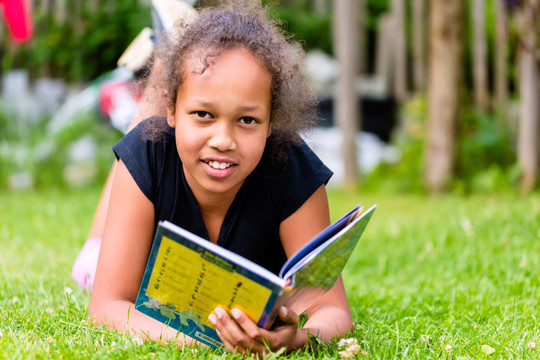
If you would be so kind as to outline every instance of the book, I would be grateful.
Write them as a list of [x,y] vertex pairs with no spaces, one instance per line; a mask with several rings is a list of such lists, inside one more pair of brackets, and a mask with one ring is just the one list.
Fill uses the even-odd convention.
[[158,225],[135,305],[136,309],[158,320],[200,342],[215,348],[224,346],[207,316],[218,306],[227,310],[237,307],[261,327],[269,329],[277,316],[279,308],[283,305],[298,313],[304,310],[335,284],[364,231],[377,205],[362,213],[362,206],[358,205],[312,239],[286,261],[280,271],[279,276],[247,259],[196,235],[167,221],[160,221]]

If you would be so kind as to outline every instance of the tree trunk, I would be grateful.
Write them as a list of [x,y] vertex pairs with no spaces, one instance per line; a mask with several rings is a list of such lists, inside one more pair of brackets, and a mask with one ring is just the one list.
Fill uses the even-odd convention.
[[62,24],[66,21],[67,15],[67,9],[66,7],[67,5],[65,0],[56,0],[55,3],[55,12],[54,10],[55,16],[55,22],[58,24]]
[[425,7],[425,0],[413,0],[412,18],[413,36],[413,71],[414,91],[423,91],[425,88],[425,47],[426,49],[425,43],[426,39],[425,34],[426,30]]
[[312,0],[312,5],[313,11],[320,14],[324,14],[327,13],[328,9],[328,5],[327,0]]
[[489,106],[488,79],[487,74],[487,47],[485,23],[485,5],[484,0],[472,0],[473,26],[473,76],[474,98],[476,107],[485,113],[488,110]]
[[456,140],[456,133],[459,105],[459,93],[461,81],[461,71],[463,64],[463,29],[464,7],[462,0],[431,0],[429,32],[430,36],[430,50],[428,84],[428,120],[427,137],[425,147],[425,167],[424,180],[427,187],[431,192],[438,192],[443,190],[452,174],[455,160]]
[[405,28],[405,5],[404,0],[392,0],[392,13],[394,17],[394,25],[395,27],[393,36],[394,40],[395,77],[394,86],[394,93],[396,98],[399,102],[403,102],[408,98],[407,75],[407,50]]
[[499,109],[499,113],[505,113],[508,97],[508,67],[507,63],[508,59],[508,54],[507,50],[508,44],[508,39],[507,12],[504,0],[495,0],[496,37],[495,46],[495,72],[494,76],[495,80],[495,96],[496,102],[495,107]]
[[539,142],[538,138],[540,134],[539,129],[539,110],[538,101],[540,96],[538,83],[539,79],[538,74],[538,65],[534,57],[535,41],[534,33],[523,34],[525,48],[520,52],[519,68],[520,72],[519,77],[519,87],[521,99],[521,108],[518,139],[518,163],[522,170],[521,187],[523,191],[529,191],[533,189],[536,183],[539,160]]
[[392,66],[393,51],[392,40],[394,25],[393,26],[394,20],[392,14],[385,14],[380,16],[379,23],[376,35],[375,73],[378,78],[380,78],[384,85],[386,93],[390,94],[391,92],[390,87],[392,83],[391,80],[393,75]]
[[359,129],[359,109],[355,84],[358,66],[358,16],[356,0],[333,0],[334,12],[333,30],[336,57],[339,65],[339,72],[336,85],[336,90],[334,102],[334,117],[343,135],[342,152],[344,164],[344,172],[343,185],[347,187],[353,186],[358,181],[358,171],[356,137]]
[[367,65],[367,53],[366,49],[367,43],[367,25],[366,27],[367,11],[366,0],[352,0],[353,2],[356,1],[357,15],[357,23],[356,27],[358,31],[357,39],[358,39],[357,49],[358,57],[358,65],[357,67],[359,74],[364,74],[368,72]]

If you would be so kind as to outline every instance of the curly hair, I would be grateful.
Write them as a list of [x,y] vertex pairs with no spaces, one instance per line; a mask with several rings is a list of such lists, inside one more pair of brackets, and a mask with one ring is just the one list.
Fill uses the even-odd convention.
[[[298,140],[298,133],[313,126],[317,121],[316,100],[315,93],[308,83],[302,71],[302,65],[305,53],[299,44],[290,40],[280,29],[277,21],[269,18],[266,9],[257,1],[247,0],[222,1],[221,7],[202,8],[196,20],[189,24],[181,21],[176,24],[173,30],[159,46],[157,54],[166,69],[159,80],[155,84],[162,89],[156,93],[163,94],[166,89],[167,97],[167,106],[175,106],[178,90],[186,77],[185,60],[193,55],[202,60],[203,67],[202,72],[216,61],[224,51],[242,47],[250,51],[268,70],[271,75],[271,121],[275,142],[280,143],[285,140]],[[154,129],[154,135],[160,130]]]

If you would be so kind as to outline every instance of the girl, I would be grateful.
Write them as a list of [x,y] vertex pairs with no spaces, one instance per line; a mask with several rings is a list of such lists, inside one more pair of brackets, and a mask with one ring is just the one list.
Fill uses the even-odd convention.
[[[109,328],[133,333],[149,339],[167,341],[174,338],[179,345],[194,343],[192,339],[177,335],[175,330],[133,309],[158,220],[165,219],[243,256],[276,273],[288,257],[329,224],[329,212],[325,187],[331,173],[299,138],[297,133],[314,119],[314,96],[301,79],[299,68],[303,55],[297,45],[289,44],[273,23],[267,19],[262,8],[253,1],[245,1],[222,9],[203,9],[195,22],[186,27],[180,26],[164,45],[159,55],[164,64],[163,91],[155,89],[165,100],[167,117],[152,117],[140,124],[113,147],[118,160],[113,182],[109,208],[90,305],[90,315],[97,325],[106,324]],[[261,329],[237,308],[229,312],[217,307],[210,317],[227,349],[233,352],[264,354],[285,347],[290,350],[305,346],[309,333],[325,340],[346,333],[352,326],[352,319],[342,281],[340,279],[333,288],[306,310],[308,320],[302,328],[298,328],[298,315],[286,308],[279,309],[279,324],[270,330]]]

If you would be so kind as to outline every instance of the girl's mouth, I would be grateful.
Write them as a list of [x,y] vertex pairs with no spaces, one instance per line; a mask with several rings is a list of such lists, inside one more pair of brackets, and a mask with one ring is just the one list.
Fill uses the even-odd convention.
[[226,162],[222,162],[214,161],[210,160],[205,162],[211,167],[215,169],[222,169],[220,170],[226,169],[233,165],[234,164]]

